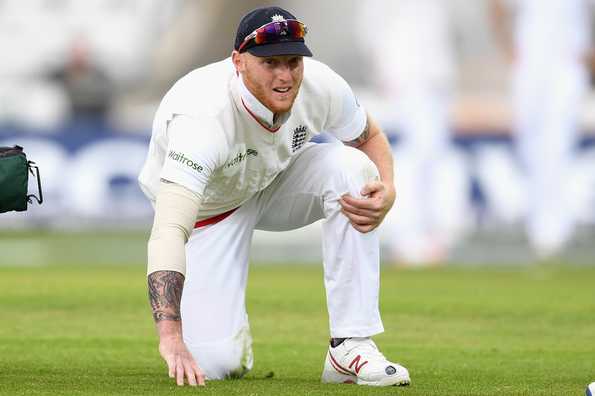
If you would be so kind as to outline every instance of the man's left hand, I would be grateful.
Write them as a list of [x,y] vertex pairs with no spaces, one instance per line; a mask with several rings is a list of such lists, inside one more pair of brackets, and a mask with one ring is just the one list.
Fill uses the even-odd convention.
[[393,186],[379,181],[375,181],[366,184],[361,191],[362,198],[355,198],[348,194],[343,195],[339,201],[342,207],[342,213],[346,215],[355,229],[363,233],[370,232],[379,226],[395,201],[395,191]]

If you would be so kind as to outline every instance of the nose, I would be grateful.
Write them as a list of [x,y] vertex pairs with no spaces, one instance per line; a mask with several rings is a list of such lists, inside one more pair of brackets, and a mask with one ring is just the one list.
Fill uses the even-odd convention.
[[288,62],[281,62],[278,67],[277,70],[277,77],[281,80],[285,82],[287,81],[291,81],[292,77],[291,70],[291,68]]

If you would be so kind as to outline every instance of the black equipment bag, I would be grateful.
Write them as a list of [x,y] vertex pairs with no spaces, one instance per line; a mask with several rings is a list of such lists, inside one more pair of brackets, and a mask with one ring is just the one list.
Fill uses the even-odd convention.
[[[33,161],[28,161],[22,147],[16,145],[13,147],[0,147],[0,213],[11,211],[23,211],[27,210],[27,203],[33,203],[33,197],[40,205],[43,201],[39,169]],[[32,194],[28,196],[28,181],[29,173],[36,176],[39,196],[39,198]]]

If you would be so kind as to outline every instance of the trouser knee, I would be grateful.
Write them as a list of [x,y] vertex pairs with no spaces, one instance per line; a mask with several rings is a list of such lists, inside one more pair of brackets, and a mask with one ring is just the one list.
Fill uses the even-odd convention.
[[237,378],[241,377],[251,369],[253,365],[252,341],[249,331],[241,330],[236,336],[229,339],[219,340],[197,344],[193,344],[186,341],[187,346],[201,370],[209,380],[217,380],[229,378]]
[[328,166],[326,169],[329,173],[329,179],[332,184],[331,188],[341,195],[347,193],[353,196],[359,197],[362,187],[369,182],[380,179],[377,167],[365,153],[355,148],[347,146],[335,146],[330,152],[328,158]]

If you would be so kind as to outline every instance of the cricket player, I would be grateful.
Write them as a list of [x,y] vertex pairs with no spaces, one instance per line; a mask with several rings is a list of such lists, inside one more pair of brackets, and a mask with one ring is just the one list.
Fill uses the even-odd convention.
[[573,236],[577,219],[570,202],[568,180],[574,159],[574,148],[579,136],[579,111],[588,86],[587,58],[592,51],[590,20],[593,0],[494,0],[497,26],[502,36],[506,36],[505,21],[509,14],[513,19],[513,37],[503,39],[510,42],[513,65],[513,91],[515,111],[513,123],[518,151],[526,173],[531,207],[528,214],[527,232],[530,243],[539,257],[548,258],[562,252]]
[[[148,284],[150,300],[160,339],[159,350],[177,384],[203,385],[206,379],[237,377],[251,369],[253,361],[245,295],[251,239],[255,229],[274,231],[292,230],[324,218],[323,234],[324,270],[331,339],[322,374],[323,382],[374,385],[406,385],[411,382],[407,369],[385,358],[370,337],[383,331],[378,306],[379,280],[379,243],[376,230],[395,200],[391,155],[386,136],[360,106],[346,82],[325,64],[309,59],[312,54],[305,44],[306,26],[286,10],[276,7],[254,9],[240,21],[231,57],[195,70],[179,80],[164,97],[156,114],[148,156],[139,178],[141,187],[155,207],[155,218],[148,246]],[[323,130],[345,143],[315,144],[308,141]]]
[[[400,189],[398,210],[392,211],[386,220],[384,229],[390,242],[391,258],[397,262],[409,265],[437,264],[447,259],[450,248],[455,245],[463,233],[465,220],[468,216],[467,193],[462,161],[458,159],[450,142],[450,108],[456,85],[456,65],[454,43],[454,25],[451,14],[452,2],[441,0],[368,0],[359,3],[360,37],[364,48],[368,51],[376,71],[373,75],[387,93],[387,98],[391,102],[393,118],[398,121],[399,143],[393,152],[398,159],[397,181]],[[371,19],[376,23],[375,29],[364,29]]]

